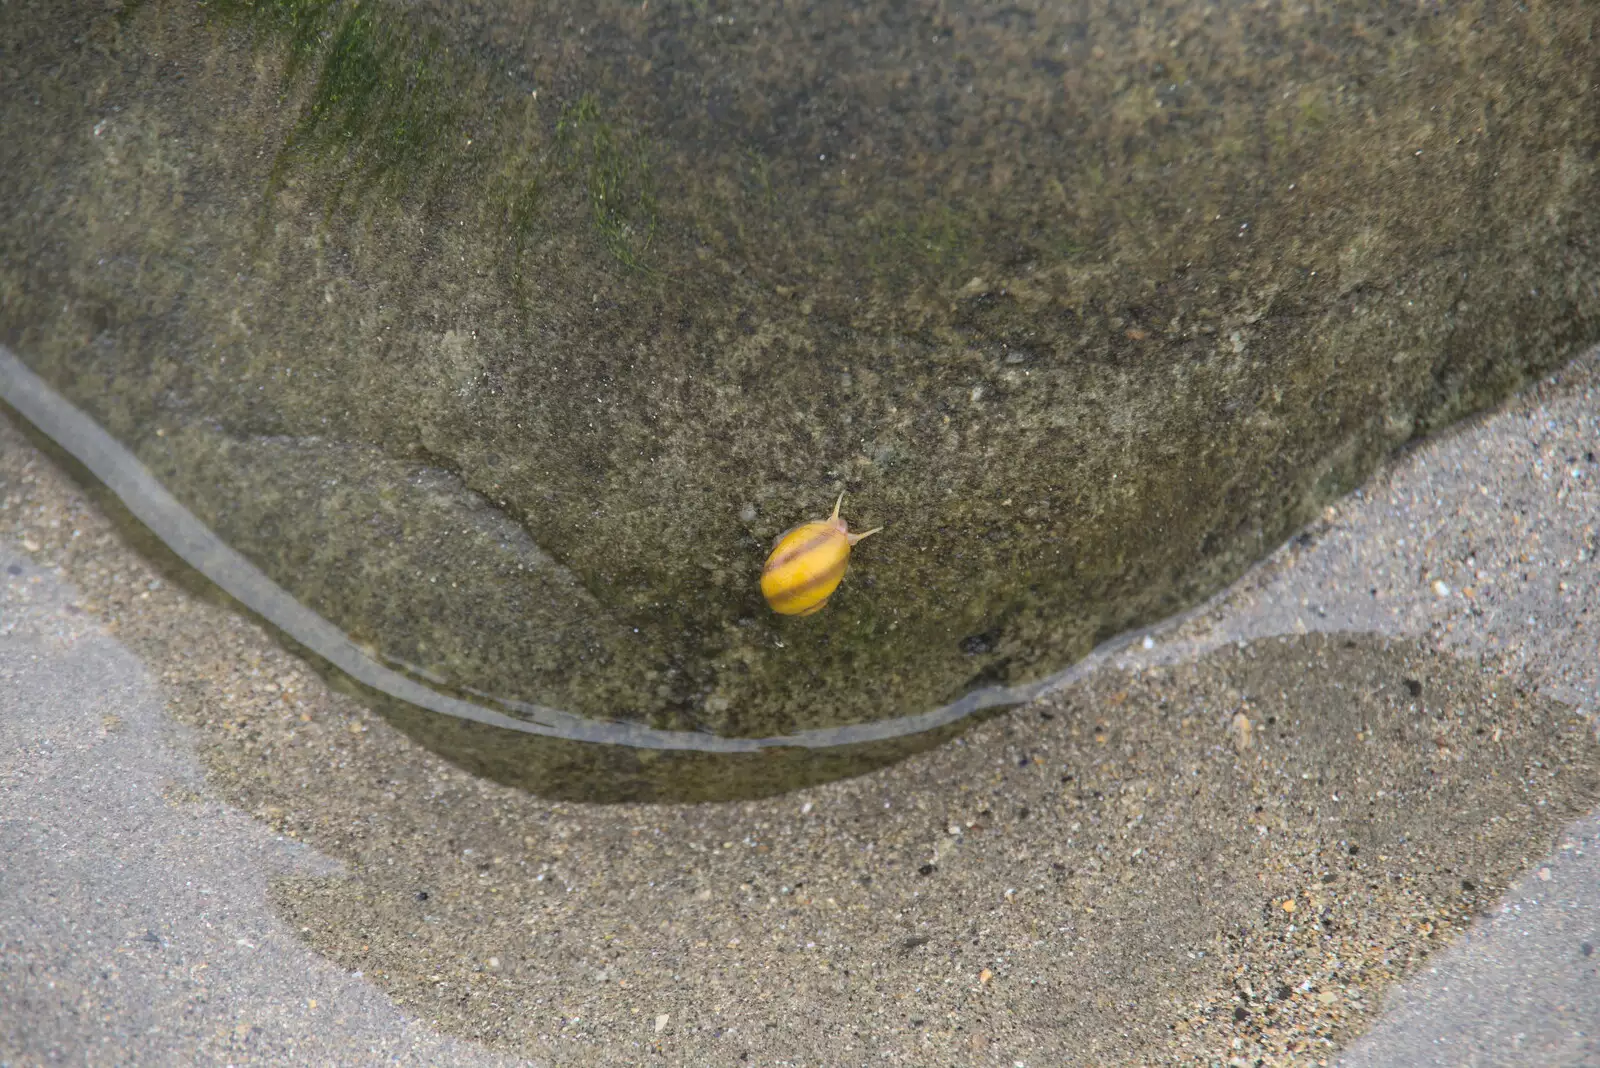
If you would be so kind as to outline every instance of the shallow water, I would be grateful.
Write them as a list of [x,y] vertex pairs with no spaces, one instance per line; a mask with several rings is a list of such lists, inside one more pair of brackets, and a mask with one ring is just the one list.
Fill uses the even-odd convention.
[[[1425,12],[1368,1],[1312,12],[1086,0],[1034,9],[841,3],[730,11],[706,4],[147,2],[120,10],[16,11],[0,28],[17,86],[0,108],[0,340],[47,386],[124,451],[107,480],[145,473],[127,494],[239,599],[437,748],[485,774],[579,797],[730,796],[843,774],[912,752],[1052,683],[1104,641],[1201,602],[1410,439],[1496,399],[1600,335],[1597,115],[1580,88],[1598,55],[1592,9],[1575,0],[1500,19],[1470,8]],[[754,580],[774,534],[824,513],[842,489],[855,527],[882,525],[823,614],[787,621],[768,613]]]
[[[876,766],[890,754],[869,749],[873,743],[906,742],[896,756],[927,746],[990,711],[1024,703],[1079,676],[1147,632],[1131,632],[1104,644],[1091,656],[1046,679],[1023,686],[982,688],[951,704],[922,714],[766,738],[721,737],[703,732],[664,731],[629,722],[592,720],[509,698],[477,693],[472,701],[444,690],[423,671],[375,648],[360,646],[327,620],[305,606],[217,536],[177,501],[133,454],[52,389],[4,346],[0,346],[0,400],[96,479],[152,535],[183,562],[292,643],[372,696],[400,703],[387,705],[393,718],[409,721],[418,733],[438,735],[404,711],[407,706],[487,727],[563,741],[685,753],[750,755],[773,749],[838,750],[822,775],[798,773],[791,779],[771,779],[774,768],[763,769],[769,781],[760,789],[740,775],[738,792],[771,792]],[[540,761],[516,773],[498,775],[540,792],[604,797],[615,788],[553,781]],[[441,737],[434,740],[448,755],[472,762],[471,748],[487,753],[506,743],[480,734],[467,752],[458,750]]]

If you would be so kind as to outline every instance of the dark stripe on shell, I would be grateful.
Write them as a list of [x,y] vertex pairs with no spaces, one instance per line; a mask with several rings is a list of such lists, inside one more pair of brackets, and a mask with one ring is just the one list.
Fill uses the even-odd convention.
[[777,593],[770,599],[774,604],[787,603],[800,599],[806,594],[821,586],[842,580],[848,561],[846,557],[841,557],[834,566],[813,576],[802,584],[787,588]]
[[812,550],[838,533],[832,529],[824,529],[797,545],[787,550],[780,556],[776,556],[768,560],[763,569],[764,573],[769,572]]

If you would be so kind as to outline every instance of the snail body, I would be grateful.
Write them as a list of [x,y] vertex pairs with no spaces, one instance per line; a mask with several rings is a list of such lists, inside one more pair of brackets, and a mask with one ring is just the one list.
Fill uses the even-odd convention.
[[761,578],[762,593],[773,611],[785,615],[808,615],[820,610],[838,587],[845,573],[852,546],[883,527],[856,534],[839,515],[843,497],[841,493],[831,517],[796,526],[778,537],[764,566]]

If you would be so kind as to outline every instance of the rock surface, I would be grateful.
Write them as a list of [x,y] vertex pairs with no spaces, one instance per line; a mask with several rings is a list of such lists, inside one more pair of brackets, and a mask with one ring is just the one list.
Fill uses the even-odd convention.
[[[1099,3],[731,6],[715,3],[174,3],[113,10],[11,11],[0,30],[11,66],[0,115],[0,339],[132,449],[212,529],[353,637],[456,687],[663,727],[756,737],[922,712],[984,685],[1039,679],[1118,632],[1209,594],[1411,437],[1474,410],[1597,337],[1594,9],[1576,0],[1517,11],[1500,5]],[[794,621],[768,614],[754,582],[767,544],[787,526],[825,514],[842,488],[853,527],[882,525],[825,612]]]

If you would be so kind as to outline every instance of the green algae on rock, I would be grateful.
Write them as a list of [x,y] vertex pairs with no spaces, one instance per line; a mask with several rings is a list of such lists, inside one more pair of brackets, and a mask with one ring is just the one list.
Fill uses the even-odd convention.
[[[527,6],[502,0],[146,2],[120,11],[11,12],[0,32],[16,64],[0,109],[0,339],[134,452],[203,523],[349,636],[454,687],[661,730],[755,739],[923,713],[980,688],[1045,678],[1107,637],[1195,602],[1255,559],[1400,444],[1488,402],[1596,337],[1595,158],[1600,122],[1585,95],[1599,56],[1592,9],[1574,0],[1511,13],[1485,2],[1432,10],[1368,0],[1239,8],[1191,3],[900,6],[836,3],[751,11],[712,2]],[[824,508],[845,487],[864,526],[891,524],[821,616],[784,621],[767,614],[754,581],[773,535]]]

